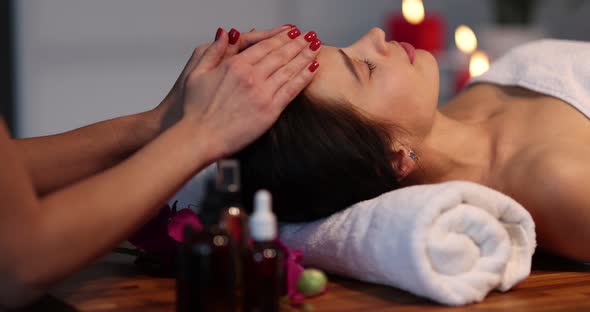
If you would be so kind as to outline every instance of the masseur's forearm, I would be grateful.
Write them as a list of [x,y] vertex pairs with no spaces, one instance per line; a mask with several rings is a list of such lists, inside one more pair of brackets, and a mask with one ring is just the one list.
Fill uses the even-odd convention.
[[6,254],[19,257],[11,260],[18,280],[27,288],[40,291],[104,253],[127,237],[140,226],[156,214],[164,201],[195,173],[213,161],[214,149],[206,143],[209,138],[203,135],[190,123],[181,121],[136,153],[118,165],[101,173],[51,194],[40,199],[38,213],[32,220],[19,220],[27,227],[22,229],[23,234],[14,236],[12,247],[20,251],[11,250]]
[[60,188],[115,165],[149,142],[159,133],[159,117],[155,111],[148,112],[121,117],[101,122],[60,134],[24,139],[14,140],[23,160],[31,175],[35,189],[39,195],[45,194]]

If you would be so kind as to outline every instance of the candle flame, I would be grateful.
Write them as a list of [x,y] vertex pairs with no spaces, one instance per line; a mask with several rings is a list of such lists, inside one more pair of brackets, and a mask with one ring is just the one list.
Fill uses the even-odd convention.
[[235,207],[232,207],[228,209],[229,214],[233,216],[238,216],[240,215],[240,211],[239,208]]
[[460,25],[455,32],[455,42],[458,49],[466,54],[470,54],[477,50],[478,43],[477,38],[475,34],[471,28],[465,25]]
[[415,25],[420,23],[424,20],[425,16],[425,10],[423,4],[421,0],[402,0],[402,13],[405,19],[410,23]]
[[479,51],[477,51],[471,56],[469,68],[470,76],[473,77],[479,76],[483,74],[489,70],[490,64],[488,56],[483,52]]

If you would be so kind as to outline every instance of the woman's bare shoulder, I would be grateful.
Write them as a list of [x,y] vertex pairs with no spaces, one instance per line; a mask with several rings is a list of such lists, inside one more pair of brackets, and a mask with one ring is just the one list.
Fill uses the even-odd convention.
[[559,146],[545,146],[538,148],[533,148],[519,157],[515,157],[514,161],[504,173],[505,177],[507,192],[524,202],[525,207],[528,203],[530,209],[542,209],[559,206],[584,206],[590,209],[590,146],[576,146],[572,144],[564,144]]
[[557,148],[553,150],[545,149],[543,154],[529,155],[530,159],[524,158],[513,166],[511,172],[507,174],[507,183],[505,192],[523,205],[532,216],[535,222],[538,241],[541,247],[563,256],[584,261],[590,261],[590,250],[586,246],[590,245],[590,162],[590,147],[568,148]]

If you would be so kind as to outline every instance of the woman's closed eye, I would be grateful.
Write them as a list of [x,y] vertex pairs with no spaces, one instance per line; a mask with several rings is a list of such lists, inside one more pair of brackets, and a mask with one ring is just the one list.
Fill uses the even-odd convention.
[[369,70],[369,77],[370,79],[372,75],[374,70],[375,70],[377,66],[372,62],[368,59],[366,57],[363,62],[366,64]]

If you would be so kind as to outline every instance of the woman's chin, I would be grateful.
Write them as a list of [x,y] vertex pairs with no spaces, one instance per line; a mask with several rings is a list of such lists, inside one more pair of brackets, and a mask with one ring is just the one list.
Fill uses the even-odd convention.
[[438,63],[434,55],[428,51],[427,50],[417,49],[414,64],[416,65],[418,62],[422,64],[422,66],[435,66],[437,71],[438,71]]
[[424,79],[428,80],[428,84],[432,84],[437,86],[438,88],[440,76],[438,63],[434,55],[428,51],[420,49],[416,50],[416,55],[414,65],[421,73]]

